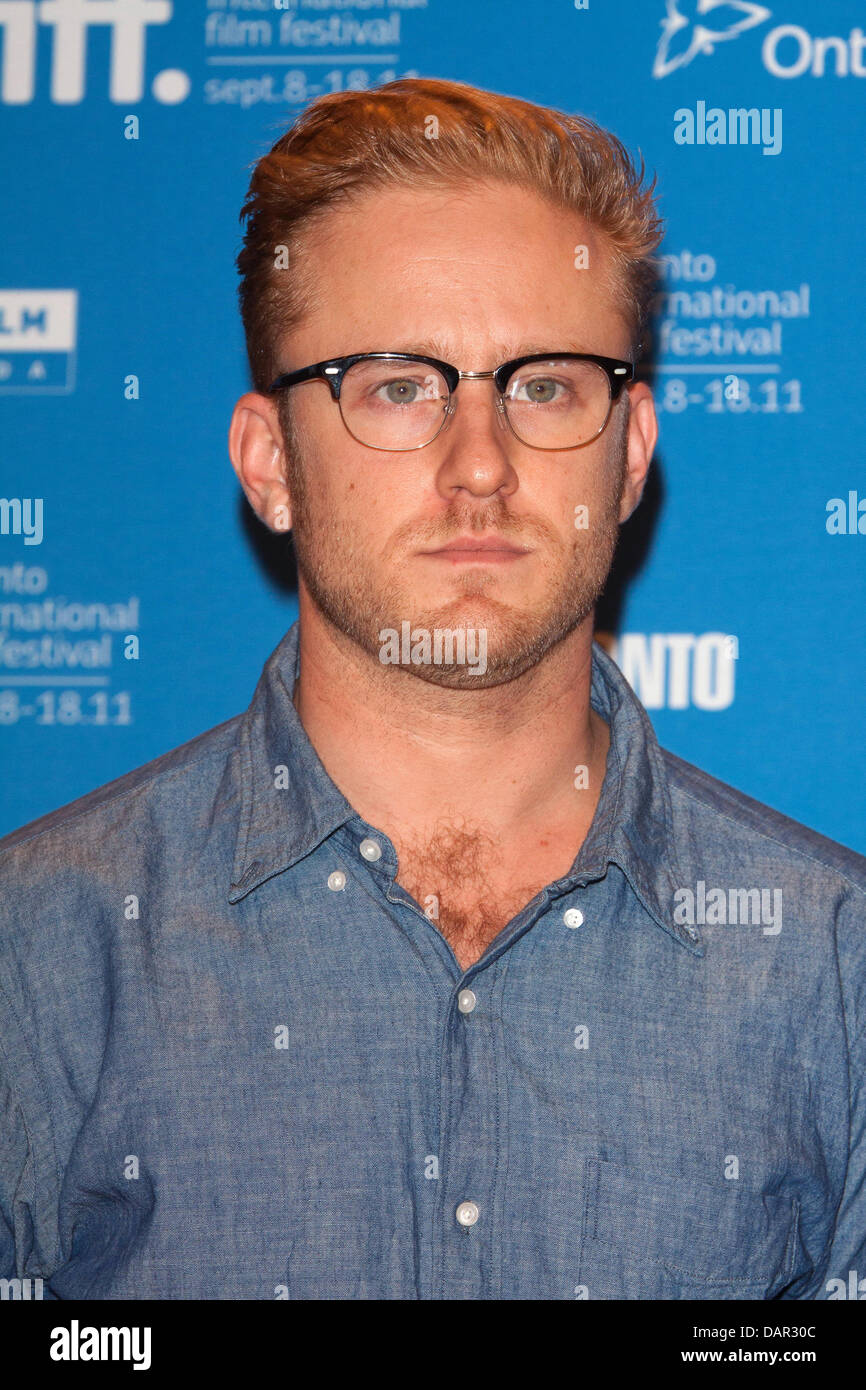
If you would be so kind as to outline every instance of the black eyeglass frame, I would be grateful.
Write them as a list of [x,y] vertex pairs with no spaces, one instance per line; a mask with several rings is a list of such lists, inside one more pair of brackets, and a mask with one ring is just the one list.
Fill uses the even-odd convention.
[[[618,400],[624,385],[631,384],[635,378],[635,365],[630,362],[597,354],[555,351],[525,355],[508,361],[491,371],[483,372],[462,371],[451,364],[425,355],[393,351],[360,353],[325,360],[278,376],[268,388],[268,394],[311,380],[322,379],[328,383],[333,400],[339,404],[343,377],[350,367],[360,361],[371,359],[397,359],[424,364],[440,372],[448,386],[449,397],[439,429],[424,444],[411,446],[410,450],[381,450],[388,452],[404,452],[424,447],[435,439],[442,430],[452,414],[452,400],[461,379],[493,379],[501,403],[512,375],[523,366],[537,362],[575,360],[592,362],[604,371],[608,379],[610,398],[609,409],[602,425],[594,436],[580,444],[572,446],[526,446],[544,451],[555,451],[583,447],[599,436],[607,425],[613,404]],[[512,433],[516,433],[508,417],[506,408],[505,415]],[[378,450],[382,446],[364,445]],[[344,425],[349,429],[341,410]]]

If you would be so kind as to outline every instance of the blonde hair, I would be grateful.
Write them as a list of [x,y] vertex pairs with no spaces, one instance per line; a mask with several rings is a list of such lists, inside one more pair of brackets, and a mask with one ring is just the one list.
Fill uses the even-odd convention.
[[[315,257],[300,255],[302,238],[329,210],[364,192],[388,185],[429,186],[434,181],[451,185],[489,177],[530,189],[563,208],[580,213],[602,236],[611,255],[614,295],[631,333],[633,353],[638,356],[660,267],[654,254],[664,234],[654,201],[656,178],[645,189],[643,158],[638,171],[620,140],[591,120],[455,81],[405,78],[368,91],[343,91],[316,98],[255,166],[240,219],[246,222],[243,247],[237,257],[240,307],[254,389],[264,392],[279,371],[279,341],[301,321],[316,295]],[[280,246],[287,247],[288,274],[277,262]],[[427,130],[435,130],[436,138],[424,138]]]

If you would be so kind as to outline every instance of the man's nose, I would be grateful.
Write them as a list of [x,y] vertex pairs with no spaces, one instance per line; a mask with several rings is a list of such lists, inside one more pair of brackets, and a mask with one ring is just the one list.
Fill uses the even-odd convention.
[[439,486],[449,491],[459,487],[480,495],[490,495],[505,486],[512,491],[516,478],[507,446],[510,431],[502,399],[490,379],[474,380],[461,379],[460,387],[452,396],[447,408],[449,418],[441,437],[444,448],[444,457],[438,473]]

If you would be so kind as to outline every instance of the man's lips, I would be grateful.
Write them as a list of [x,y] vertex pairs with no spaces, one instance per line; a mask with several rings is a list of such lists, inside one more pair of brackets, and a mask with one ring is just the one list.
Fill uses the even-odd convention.
[[458,538],[437,549],[419,552],[427,557],[449,560],[453,563],[468,561],[493,562],[514,560],[529,553],[528,548],[520,546],[501,537],[478,537],[471,536]]

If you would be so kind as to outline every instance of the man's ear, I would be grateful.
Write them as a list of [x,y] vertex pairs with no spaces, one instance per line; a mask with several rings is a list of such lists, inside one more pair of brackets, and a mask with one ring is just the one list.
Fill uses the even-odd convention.
[[283,438],[276,404],[268,396],[251,391],[240,398],[234,408],[229,429],[228,443],[231,462],[251,507],[268,528],[279,533],[291,529],[291,504],[286,478],[286,463]]
[[642,497],[650,465],[658,437],[658,426],[652,393],[646,382],[636,382],[628,388],[629,414],[627,428],[627,459],[626,476],[620,506],[619,524],[626,521],[636,509]]

